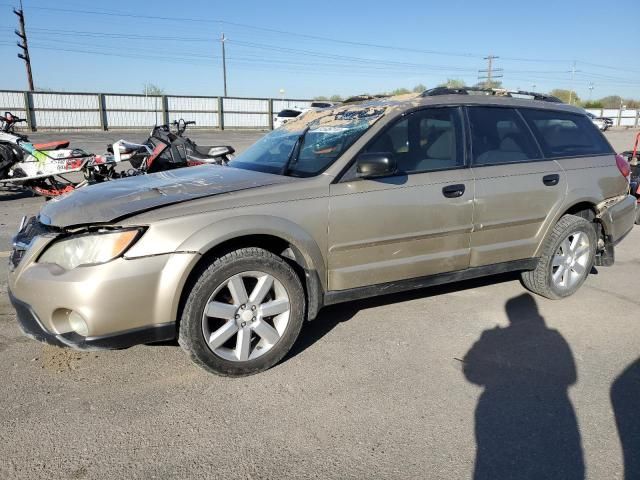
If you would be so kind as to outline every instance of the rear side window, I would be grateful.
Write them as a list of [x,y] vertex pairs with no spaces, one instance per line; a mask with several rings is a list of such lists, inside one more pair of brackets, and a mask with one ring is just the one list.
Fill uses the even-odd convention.
[[586,115],[563,112],[528,109],[521,109],[520,111],[536,135],[546,157],[553,158],[589,155],[613,154],[611,147]]
[[483,107],[469,107],[468,111],[471,133],[473,164],[478,165],[488,165],[519,162],[524,162],[541,158],[541,154],[528,128],[516,110],[509,108]]

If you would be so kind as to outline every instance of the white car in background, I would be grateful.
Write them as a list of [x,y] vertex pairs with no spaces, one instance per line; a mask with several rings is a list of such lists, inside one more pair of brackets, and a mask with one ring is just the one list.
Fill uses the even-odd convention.
[[283,110],[279,112],[277,116],[274,117],[273,128],[276,129],[283,125],[289,121],[298,117],[302,114],[310,110],[318,110],[318,109],[335,107],[337,104],[333,102],[323,101],[315,101],[311,103],[309,108],[301,108],[297,107],[289,108]]
[[613,126],[613,119],[606,117],[599,117],[587,111],[587,115],[591,120],[600,130],[604,132],[609,128]]
[[302,114],[309,110],[309,108],[299,109],[301,108],[288,108],[279,112],[274,118],[273,124],[273,128],[276,129],[280,127],[286,123],[298,117]]

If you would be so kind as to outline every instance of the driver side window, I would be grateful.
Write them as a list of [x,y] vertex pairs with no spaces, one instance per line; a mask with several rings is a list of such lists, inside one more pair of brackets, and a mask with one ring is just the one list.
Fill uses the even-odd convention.
[[414,173],[449,169],[464,166],[464,162],[461,121],[459,108],[451,107],[433,108],[418,111],[408,115],[389,127],[371,144],[365,149],[365,153],[381,153],[391,155],[396,161],[400,173]]

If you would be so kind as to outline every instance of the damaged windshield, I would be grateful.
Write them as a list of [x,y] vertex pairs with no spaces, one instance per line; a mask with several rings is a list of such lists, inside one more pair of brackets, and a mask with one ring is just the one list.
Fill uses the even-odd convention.
[[298,127],[298,121],[294,130],[291,126],[286,126],[269,133],[229,163],[231,167],[291,176],[306,177],[317,175],[328,167],[368,129],[374,121],[381,116],[383,110],[374,115],[351,115],[346,112],[335,115],[326,115]]

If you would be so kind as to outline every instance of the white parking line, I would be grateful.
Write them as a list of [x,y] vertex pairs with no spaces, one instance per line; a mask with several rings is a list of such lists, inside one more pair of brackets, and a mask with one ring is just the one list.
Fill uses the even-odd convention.
[[5,258],[9,257],[11,252],[9,251],[0,251],[0,258]]

